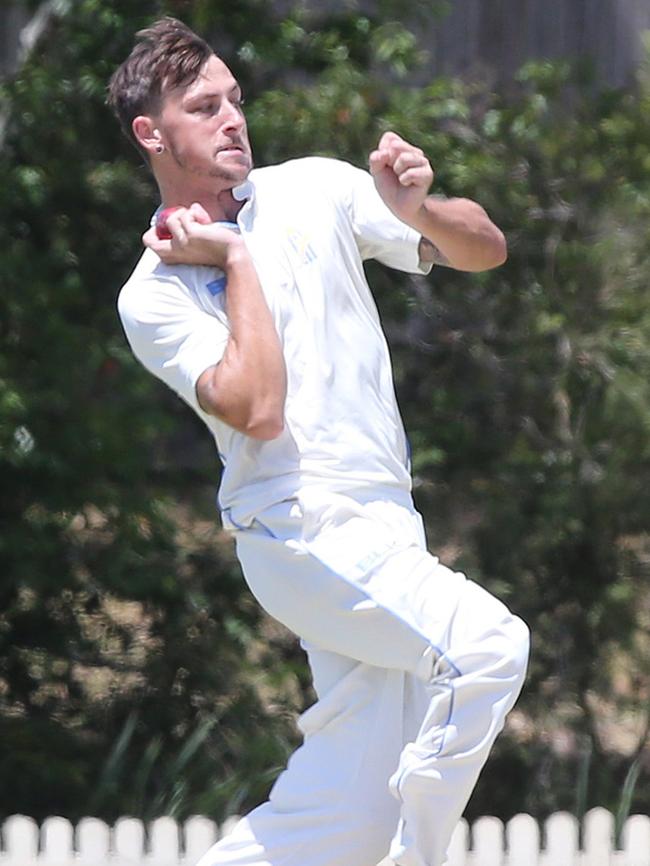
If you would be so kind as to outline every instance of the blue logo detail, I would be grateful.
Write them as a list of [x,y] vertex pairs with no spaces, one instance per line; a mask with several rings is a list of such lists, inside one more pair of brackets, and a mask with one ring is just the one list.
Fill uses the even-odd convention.
[[221,292],[226,288],[226,277],[222,276],[206,284],[206,288],[208,289],[212,296],[215,296]]

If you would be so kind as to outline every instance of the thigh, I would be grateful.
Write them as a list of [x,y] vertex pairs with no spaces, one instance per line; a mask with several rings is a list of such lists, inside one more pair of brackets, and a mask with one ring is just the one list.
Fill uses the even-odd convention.
[[353,579],[315,554],[300,537],[300,524],[293,525],[296,535],[283,538],[279,534],[284,527],[277,514],[266,514],[264,524],[236,534],[237,552],[247,584],[263,608],[310,645],[367,664],[404,671],[415,671],[431,648],[427,636],[391,608],[388,598],[380,602],[373,596],[373,588]]
[[365,663],[403,671],[428,681],[436,659],[447,651],[450,640],[450,625],[467,582],[465,576],[445,567],[423,547],[419,515],[391,502],[360,503],[345,496],[331,494],[315,503],[283,503],[261,514],[251,529],[237,533],[237,551],[247,582],[264,608],[307,642]]

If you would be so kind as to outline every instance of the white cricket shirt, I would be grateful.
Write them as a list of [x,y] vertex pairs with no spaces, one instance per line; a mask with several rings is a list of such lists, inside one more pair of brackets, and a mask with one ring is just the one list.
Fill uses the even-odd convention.
[[146,368],[177,392],[201,417],[214,436],[224,466],[218,500],[227,525],[246,525],[262,510],[314,484],[332,491],[374,488],[395,497],[409,497],[411,485],[407,444],[395,396],[389,353],[376,308],[364,274],[362,261],[371,258],[403,271],[425,273],[431,268],[419,265],[419,234],[396,218],[381,200],[370,174],[339,160],[310,157],[252,171],[247,181],[233,191],[236,198],[245,202],[238,216],[238,226],[250,252],[284,349],[288,378],[284,431],[276,440],[260,441],[242,434],[199,408],[195,388],[199,376],[222,358],[229,335],[223,274],[213,267],[166,265],[147,249],[118,297],[118,309],[131,349]]

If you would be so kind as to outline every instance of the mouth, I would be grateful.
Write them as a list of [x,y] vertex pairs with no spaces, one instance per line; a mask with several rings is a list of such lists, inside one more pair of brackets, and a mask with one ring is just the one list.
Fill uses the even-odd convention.
[[216,152],[218,155],[223,154],[226,156],[240,156],[245,155],[244,148],[240,145],[235,144],[231,144],[218,148]]

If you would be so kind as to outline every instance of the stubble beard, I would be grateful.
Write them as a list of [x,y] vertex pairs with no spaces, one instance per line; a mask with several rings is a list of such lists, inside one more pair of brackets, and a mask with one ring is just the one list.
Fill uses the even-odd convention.
[[196,177],[200,177],[209,178],[215,180],[225,181],[234,185],[241,183],[245,180],[252,168],[252,161],[249,153],[245,153],[246,159],[246,165],[242,163],[240,169],[227,167],[214,164],[209,168],[202,166],[192,164],[192,162],[182,157],[174,145],[171,142],[168,146],[169,152],[177,166],[182,170]]

